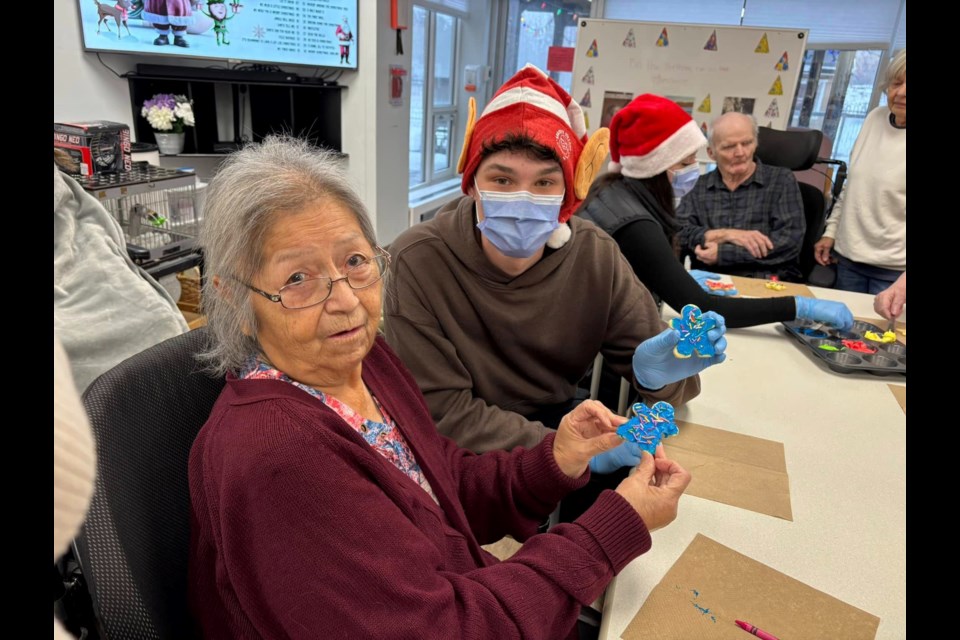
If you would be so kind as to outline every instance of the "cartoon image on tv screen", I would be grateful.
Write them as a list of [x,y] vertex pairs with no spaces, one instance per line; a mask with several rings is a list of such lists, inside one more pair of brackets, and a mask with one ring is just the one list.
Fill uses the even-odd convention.
[[353,39],[353,34],[347,16],[342,16],[342,22],[336,26],[335,33],[339,41],[339,50],[341,63],[345,62],[349,64],[350,50],[350,43]]
[[161,46],[170,45],[169,35],[171,30],[173,37],[173,45],[185,48],[190,46],[185,37],[188,26],[193,23],[193,9],[199,5],[199,0],[146,0],[142,14],[142,18],[152,24],[157,33],[157,37],[153,41],[154,45]]
[[97,6],[98,17],[97,28],[97,33],[100,33],[100,25],[105,26],[107,31],[111,31],[110,26],[111,21],[115,22],[117,29],[117,37],[122,39],[121,26],[126,27],[127,33],[130,34],[128,22],[128,12],[132,6],[131,0],[119,0],[112,6],[107,3],[102,3],[97,0],[94,0]]
[[291,64],[356,69],[358,35],[356,29],[358,0],[77,0],[85,50],[177,57],[216,59],[236,63]]
[[214,21],[214,33],[215,31],[218,47],[221,43],[228,46],[230,44],[227,38],[228,30],[226,26],[226,22],[235,17],[242,5],[235,3],[231,5],[234,14],[228,18],[226,7],[224,0],[210,0],[207,4],[209,13],[201,9],[201,12],[206,15]]

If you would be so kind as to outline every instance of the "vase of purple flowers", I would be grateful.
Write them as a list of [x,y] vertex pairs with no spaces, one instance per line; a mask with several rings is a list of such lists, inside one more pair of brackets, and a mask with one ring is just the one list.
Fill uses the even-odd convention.
[[185,138],[185,127],[194,126],[195,122],[192,106],[192,101],[183,95],[167,94],[157,94],[144,102],[141,115],[146,118],[153,130],[160,152],[165,155],[175,155],[183,152]]

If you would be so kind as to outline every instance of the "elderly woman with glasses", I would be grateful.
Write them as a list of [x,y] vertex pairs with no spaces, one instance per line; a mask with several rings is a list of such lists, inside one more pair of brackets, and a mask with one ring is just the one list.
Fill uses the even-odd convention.
[[[533,535],[564,495],[588,482],[590,458],[621,443],[614,431],[624,421],[593,401],[579,405],[538,446],[477,455],[440,436],[415,381],[378,333],[383,275],[391,259],[378,245],[363,205],[349,187],[335,157],[294,139],[272,138],[234,154],[207,188],[202,243],[209,273],[203,299],[213,340],[202,357],[227,383],[193,447],[189,463],[192,516],[189,599],[202,633],[209,637],[391,638],[395,637],[576,638],[578,610],[598,597],[615,573],[651,547],[650,531],[672,522],[690,475],[658,449],[656,457],[645,452],[638,472],[603,494],[579,520]],[[526,543],[516,555],[501,563],[480,547],[510,534]]]

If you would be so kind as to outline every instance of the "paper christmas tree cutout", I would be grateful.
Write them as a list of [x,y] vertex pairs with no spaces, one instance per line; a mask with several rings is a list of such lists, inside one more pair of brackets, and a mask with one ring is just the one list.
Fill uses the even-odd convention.
[[581,79],[584,83],[592,85],[595,84],[595,79],[594,72],[592,66],[591,66]]
[[597,42],[595,38],[588,49],[586,54],[588,58],[589,57],[594,58],[599,56]]
[[779,74],[771,87],[768,93],[770,95],[783,95],[783,90],[781,78]]
[[705,122],[701,124],[701,130],[705,137],[708,137],[708,130],[707,123]]
[[634,32],[632,28],[630,28],[622,44],[625,47],[632,48],[636,48],[636,40]]
[[667,29],[663,28],[656,42],[656,47],[665,47],[669,46],[669,42],[668,38]]
[[754,51],[756,53],[769,53],[769,45],[767,35],[765,32]]
[[718,51],[717,43],[717,39],[716,30],[714,30],[704,47],[705,50],[714,51]]
[[788,60],[788,54],[786,50],[780,58],[779,61],[775,66],[776,70],[781,71],[785,71],[789,69]]
[[773,98],[771,103],[765,112],[765,116],[769,118],[780,118],[779,106],[778,108],[777,98]]
[[581,100],[579,102],[580,106],[588,108],[592,107],[591,97],[590,94],[590,90],[588,89]]
[[712,109],[710,94],[708,94],[701,103],[697,110],[698,112],[709,113],[713,110]]

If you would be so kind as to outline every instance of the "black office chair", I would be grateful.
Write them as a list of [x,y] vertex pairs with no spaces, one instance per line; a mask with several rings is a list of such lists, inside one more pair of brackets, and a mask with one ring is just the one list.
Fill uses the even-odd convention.
[[95,491],[89,513],[74,547],[103,638],[191,638],[197,634],[187,606],[187,569],[190,534],[190,505],[187,470],[189,451],[225,383],[201,372],[193,355],[203,348],[208,332],[204,327],[166,340],[118,364],[95,380],[82,396],[97,444],[97,470]]
[[820,130],[790,130],[784,131],[759,126],[758,144],[756,155],[763,163],[787,168],[795,172],[808,170],[815,164],[835,164],[839,166],[832,190],[832,197],[829,204],[823,190],[804,182],[798,182],[803,202],[806,225],[799,261],[804,280],[817,286],[831,287],[836,274],[815,262],[813,248],[824,232],[826,218],[842,187],[846,172],[845,162],[819,157],[823,136]]

